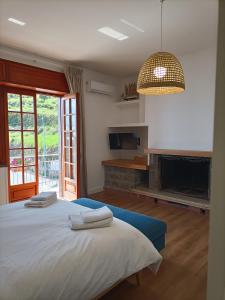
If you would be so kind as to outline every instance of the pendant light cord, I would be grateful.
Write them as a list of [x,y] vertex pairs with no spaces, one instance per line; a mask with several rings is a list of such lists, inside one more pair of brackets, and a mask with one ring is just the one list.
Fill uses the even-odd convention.
[[166,0],[160,0],[161,6],[161,52],[163,49],[163,2]]

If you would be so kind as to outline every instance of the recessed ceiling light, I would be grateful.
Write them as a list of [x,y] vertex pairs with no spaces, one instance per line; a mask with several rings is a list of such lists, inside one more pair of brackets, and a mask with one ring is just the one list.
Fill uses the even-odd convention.
[[135,29],[140,32],[144,32],[145,31],[141,28],[131,23],[124,19],[120,19],[121,22],[129,26],[134,29]]
[[115,30],[110,27],[101,27],[103,28],[99,28],[98,31],[112,38],[119,40],[119,41],[124,40],[128,38],[128,36]]
[[18,25],[22,26],[26,25],[26,23],[22,21],[12,18],[8,18],[8,21],[12,22]]

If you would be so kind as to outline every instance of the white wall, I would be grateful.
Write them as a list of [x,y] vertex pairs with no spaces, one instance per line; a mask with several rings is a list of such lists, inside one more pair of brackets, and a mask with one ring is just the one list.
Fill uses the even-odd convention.
[[214,112],[216,57],[216,47],[202,51],[186,55],[179,58],[182,64],[184,71],[186,87],[185,92],[177,95],[151,96],[146,96],[146,112],[145,116],[146,120],[149,124],[149,147],[159,148],[182,149],[205,150],[211,150],[213,141],[213,122]]
[[[132,105],[128,107],[126,106],[122,106],[118,107],[117,117],[118,121],[118,123],[137,123],[140,121],[139,118],[139,110],[136,108],[139,108],[135,105]],[[133,75],[132,76],[121,78],[120,83],[120,94],[119,96],[121,97],[122,93],[125,94],[125,85],[135,82],[136,82],[137,78],[137,76]],[[121,98],[120,98],[117,100],[121,100]]]
[[[84,72],[84,95],[85,121],[86,143],[87,168],[88,180],[88,193],[93,193],[103,189],[104,181],[104,169],[101,164],[101,160],[106,160],[112,158],[112,154],[109,149],[108,140],[108,130],[107,125],[117,122],[117,111],[114,102],[119,100],[119,80],[113,77],[89,70],[85,69]],[[86,82],[90,80],[94,80],[106,83],[115,86],[115,92],[113,96],[110,96],[87,92]]]

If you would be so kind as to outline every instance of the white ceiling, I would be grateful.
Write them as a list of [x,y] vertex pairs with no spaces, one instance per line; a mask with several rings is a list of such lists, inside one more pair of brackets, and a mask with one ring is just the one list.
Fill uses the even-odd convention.
[[[2,45],[15,48],[62,61],[70,61],[82,66],[109,74],[124,76],[136,73],[143,61],[152,53],[159,50],[160,46],[160,0],[154,0],[27,0],[0,0],[0,40]],[[164,5],[164,50],[172,52],[178,56],[202,49],[215,46],[216,42],[218,0],[165,0]],[[128,40],[118,41],[99,33],[97,29],[104,26],[109,26],[129,36]],[[122,18],[144,29],[144,33],[134,30],[119,20]],[[28,24],[22,27],[9,22],[9,16],[23,21]]]

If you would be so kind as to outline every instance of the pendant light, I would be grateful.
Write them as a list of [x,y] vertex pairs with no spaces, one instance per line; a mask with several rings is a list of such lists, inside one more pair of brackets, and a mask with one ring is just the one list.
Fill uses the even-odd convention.
[[148,95],[158,95],[179,93],[185,91],[185,86],[183,70],[181,65],[177,58],[171,53],[162,51],[163,46],[162,39],[163,15],[163,4],[164,0],[160,0],[161,4],[161,51],[153,54],[146,60],[141,69],[139,73],[137,85],[137,92],[141,94]]

